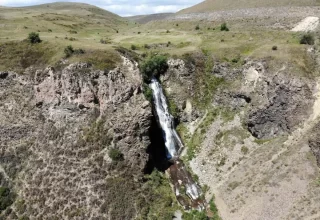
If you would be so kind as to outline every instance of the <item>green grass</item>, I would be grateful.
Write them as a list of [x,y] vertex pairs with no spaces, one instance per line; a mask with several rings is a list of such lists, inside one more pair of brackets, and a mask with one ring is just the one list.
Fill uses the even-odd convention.
[[[206,131],[219,114],[217,110],[213,110],[209,112],[208,112],[204,120],[199,126],[193,135],[190,139],[191,140],[187,140],[187,154],[186,159],[190,161],[191,160],[192,160],[199,149],[199,148],[204,140],[206,132]],[[179,129],[177,130],[181,132],[181,129]],[[181,136],[184,137],[184,135]]]
[[23,72],[27,68],[31,66],[38,67],[42,68],[48,65],[53,64],[59,60],[59,46],[57,46],[48,42],[44,42],[36,44],[32,44],[27,41],[20,41],[14,42],[4,43],[0,44],[0,70],[10,70],[19,72]]

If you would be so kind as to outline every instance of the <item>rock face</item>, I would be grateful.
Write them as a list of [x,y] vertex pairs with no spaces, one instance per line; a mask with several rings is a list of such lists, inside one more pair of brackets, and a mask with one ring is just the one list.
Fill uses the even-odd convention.
[[[151,108],[140,91],[141,83],[140,76],[137,64],[123,57],[123,64],[111,71],[107,72],[93,70],[88,64],[82,63],[72,64],[60,70],[49,68],[44,70],[30,71],[24,75],[18,75],[12,72],[0,74],[0,181],[8,186],[16,193],[16,200],[12,207],[2,213],[2,218],[11,219],[27,216],[31,219],[130,219],[137,215],[133,200],[138,194],[138,186],[148,159],[147,147],[150,143],[148,131],[150,127]],[[114,148],[123,156],[117,161],[109,157],[109,153]]]
[[311,113],[314,100],[312,96],[311,87],[306,83],[295,78],[289,78],[281,74],[268,78],[264,78],[262,83],[259,86],[261,91],[259,95],[261,101],[265,102],[250,113],[248,121],[248,128],[252,135],[258,138],[271,138],[285,133],[292,132],[294,128],[306,119]]

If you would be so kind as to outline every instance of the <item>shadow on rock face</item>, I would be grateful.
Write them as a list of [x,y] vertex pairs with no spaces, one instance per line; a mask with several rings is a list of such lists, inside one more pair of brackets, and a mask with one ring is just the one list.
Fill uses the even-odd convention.
[[162,131],[160,127],[158,125],[155,116],[153,116],[150,131],[149,131],[151,143],[148,148],[147,152],[149,155],[149,159],[144,171],[146,174],[150,174],[153,170],[155,168],[158,170],[163,172],[169,168],[172,164],[172,163],[168,161],[166,154],[165,143],[162,135]]

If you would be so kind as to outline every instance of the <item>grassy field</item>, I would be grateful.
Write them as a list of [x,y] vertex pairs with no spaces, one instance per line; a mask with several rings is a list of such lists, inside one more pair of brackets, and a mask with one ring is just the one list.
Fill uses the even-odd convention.
[[[267,57],[280,61],[293,61],[306,70],[308,63],[305,57],[305,46],[299,44],[300,35],[285,30],[271,30],[259,27],[248,27],[240,22],[234,21],[227,24],[231,31],[220,31],[221,22],[191,21],[154,21],[142,25],[125,19],[96,7],[85,4],[73,3],[55,3],[44,5],[21,8],[0,8],[0,70],[21,70],[33,64],[52,65],[64,57],[64,48],[70,45],[75,49],[80,48],[88,52],[87,54],[70,58],[71,61],[90,61],[90,57],[103,57],[96,62],[97,68],[102,67],[99,63],[114,62],[119,59],[114,57],[114,48],[120,46],[130,49],[134,49],[138,54],[151,53],[163,53],[180,57],[187,53],[202,52],[208,51],[213,54],[216,59],[234,63],[243,61],[246,57],[257,58]],[[26,42],[22,42],[30,32],[38,32],[43,42],[39,45],[31,46]],[[272,46],[277,46],[277,50],[272,50]],[[111,51],[111,53],[105,53],[101,51]]]

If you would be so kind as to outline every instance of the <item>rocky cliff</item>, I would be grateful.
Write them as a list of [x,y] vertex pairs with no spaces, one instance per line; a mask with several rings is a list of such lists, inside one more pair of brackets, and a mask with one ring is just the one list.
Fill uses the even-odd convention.
[[151,122],[151,108],[141,92],[141,83],[139,71],[135,62],[123,57],[123,63],[113,70],[109,71],[103,71],[95,70],[85,63],[70,64],[60,69],[49,67],[43,70],[27,69],[23,75],[19,75],[13,72],[1,72],[0,77],[0,134],[0,174],[1,186],[10,192],[12,197],[1,216],[2,219],[17,219],[25,216],[34,219],[131,219],[139,213],[139,209],[135,205],[135,201],[140,193],[141,181],[148,159],[147,148],[150,144],[149,133]]
[[319,216],[318,207],[315,201],[319,200],[319,169],[316,162],[319,157],[318,123],[319,119],[319,88],[318,78],[307,74],[292,63],[285,64],[268,59],[253,60],[247,59],[238,64],[218,61],[214,57],[198,54],[194,54],[184,59],[170,61],[168,74],[162,78],[164,87],[171,101],[176,107],[177,116],[181,122],[178,129],[187,147],[184,158],[189,161],[189,165],[207,191],[206,197],[208,201],[214,197],[222,219],[298,219],[315,218]]

